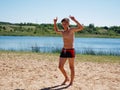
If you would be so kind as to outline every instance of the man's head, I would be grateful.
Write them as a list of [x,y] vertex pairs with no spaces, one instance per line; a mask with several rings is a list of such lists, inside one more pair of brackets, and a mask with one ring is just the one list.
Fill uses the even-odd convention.
[[68,19],[70,18],[64,18],[61,20],[61,24],[63,22],[68,22],[68,24],[70,20]]
[[69,27],[69,22],[71,21],[67,18],[63,18],[61,21],[63,28],[65,29]]

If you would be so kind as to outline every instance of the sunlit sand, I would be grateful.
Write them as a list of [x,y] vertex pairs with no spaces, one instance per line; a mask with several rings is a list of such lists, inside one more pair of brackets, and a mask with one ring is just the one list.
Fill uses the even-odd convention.
[[[120,64],[118,63],[101,63],[85,62],[81,62],[77,60],[75,62],[75,78],[74,82],[72,86],[68,86],[69,83],[65,85],[61,85],[62,81],[63,83],[64,78],[58,68],[58,61],[59,55],[57,54],[43,54],[27,53],[23,54],[19,53],[3,53],[1,54],[0,55],[0,90],[15,90],[19,89],[28,90],[63,90],[61,89],[70,90],[120,90]],[[68,66],[68,63],[66,63],[65,66],[65,68],[68,72],[69,75],[70,73]]]

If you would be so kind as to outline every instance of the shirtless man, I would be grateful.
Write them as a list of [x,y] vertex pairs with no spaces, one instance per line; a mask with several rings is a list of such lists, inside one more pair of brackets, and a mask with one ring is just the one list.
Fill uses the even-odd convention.
[[73,42],[74,44],[74,32],[81,31],[83,28],[83,26],[76,20],[74,16],[69,16],[69,18],[77,24],[77,27],[71,28],[69,26],[69,19],[67,18],[62,19],[61,23],[62,23],[63,30],[59,30],[56,23],[57,23],[58,18],[56,17],[54,20],[54,29],[56,32],[57,33],[62,35],[64,44],[63,48],[60,55],[59,64],[59,68],[63,75],[64,75],[65,79],[63,83],[61,84],[65,84],[68,80],[69,82],[69,79],[66,72],[64,68],[64,65],[67,59],[69,60],[69,66],[71,73],[71,77],[70,84],[68,85],[72,85],[73,83],[75,73],[74,66],[75,52]]

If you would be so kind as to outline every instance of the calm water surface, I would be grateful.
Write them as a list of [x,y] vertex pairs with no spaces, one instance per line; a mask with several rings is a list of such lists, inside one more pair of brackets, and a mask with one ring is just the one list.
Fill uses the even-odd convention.
[[[32,51],[32,50],[37,48],[38,49],[42,52],[50,52],[54,50],[61,49],[63,45],[62,37],[41,37],[25,36],[0,36],[0,50],[8,50],[25,51]],[[109,52],[120,53],[120,38],[75,38],[74,46],[76,50],[77,53],[84,53],[86,51],[95,51],[96,53],[101,52]]]

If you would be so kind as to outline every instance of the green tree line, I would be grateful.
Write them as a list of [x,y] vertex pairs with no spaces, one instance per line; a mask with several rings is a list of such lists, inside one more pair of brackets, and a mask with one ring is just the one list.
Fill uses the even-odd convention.
[[[59,36],[55,33],[54,29],[53,24],[44,24],[28,23],[16,23],[12,24],[14,23],[4,22],[0,22],[0,35],[4,36],[7,35],[22,36]],[[95,24],[89,24],[88,26],[84,26],[84,29],[81,31],[76,33],[76,36],[81,37],[120,37],[120,26],[113,26],[107,27],[109,26],[103,26],[99,27],[94,25]],[[61,23],[59,23],[57,24],[58,28],[62,29]],[[70,25],[70,27],[77,27],[74,25]]]

